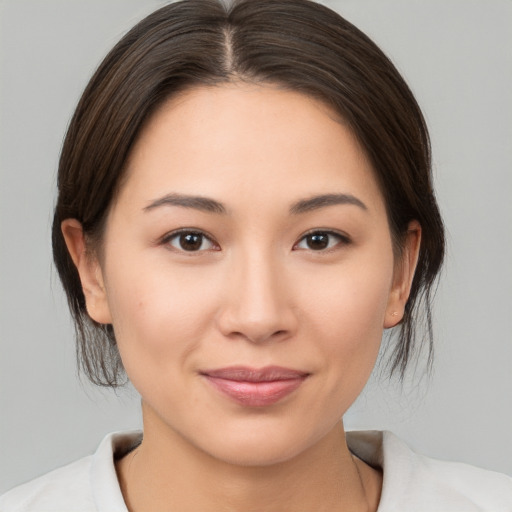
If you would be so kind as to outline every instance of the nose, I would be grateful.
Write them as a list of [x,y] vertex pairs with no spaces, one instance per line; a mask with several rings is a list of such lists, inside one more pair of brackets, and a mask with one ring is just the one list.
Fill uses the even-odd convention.
[[234,339],[244,339],[254,343],[262,343],[272,340],[276,341],[288,338],[295,332],[297,325],[297,317],[287,276],[280,270],[279,265],[268,256],[258,255],[253,255],[241,259],[238,264],[230,266],[224,297],[218,319],[218,325],[221,332],[227,337]]

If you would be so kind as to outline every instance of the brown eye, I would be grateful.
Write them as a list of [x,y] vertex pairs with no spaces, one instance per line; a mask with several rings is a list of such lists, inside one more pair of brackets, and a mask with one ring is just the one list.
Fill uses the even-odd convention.
[[199,234],[195,233],[184,234],[180,235],[179,240],[179,244],[182,249],[189,251],[196,251],[200,249],[203,242],[203,236]]
[[341,244],[347,244],[351,242],[347,237],[337,233],[326,231],[314,231],[304,236],[295,246],[296,249],[319,251],[329,249]]
[[317,233],[306,236],[306,244],[309,249],[316,250],[323,250],[329,246],[329,240],[330,236],[326,233]]
[[187,252],[197,252],[211,249],[215,246],[207,236],[200,232],[188,231],[183,231],[173,235],[166,240],[173,248]]

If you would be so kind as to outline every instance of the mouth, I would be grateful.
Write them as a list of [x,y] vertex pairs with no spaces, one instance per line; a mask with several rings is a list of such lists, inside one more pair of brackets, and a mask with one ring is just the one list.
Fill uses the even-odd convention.
[[200,373],[205,379],[210,384],[218,391],[240,405],[248,407],[262,407],[272,405],[280,401],[300,387],[310,374],[309,373],[287,368],[275,366],[260,368],[254,368],[239,366],[204,371]]

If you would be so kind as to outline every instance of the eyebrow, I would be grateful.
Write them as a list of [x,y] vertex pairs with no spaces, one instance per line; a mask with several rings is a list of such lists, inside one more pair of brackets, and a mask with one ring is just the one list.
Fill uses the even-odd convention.
[[358,207],[365,211],[368,210],[367,206],[358,198],[350,194],[325,194],[311,197],[311,198],[300,200],[293,204],[290,210],[290,214],[300,214],[330,206],[337,205],[353,205]]
[[195,209],[206,212],[221,214],[226,214],[226,209],[223,204],[213,199],[200,196],[193,196],[174,193],[171,193],[153,201],[143,209],[145,211],[149,211],[162,206],[176,206]]
[[[142,210],[146,211],[150,211],[156,208],[164,206],[175,206],[194,209],[210,213],[223,214],[227,213],[226,207],[221,203],[213,199],[200,196],[194,196],[175,193],[171,193],[164,196],[153,201]],[[300,200],[293,204],[290,209],[291,214],[296,215],[315,210],[335,205],[354,205],[366,211],[367,207],[360,199],[350,194],[323,194]]]

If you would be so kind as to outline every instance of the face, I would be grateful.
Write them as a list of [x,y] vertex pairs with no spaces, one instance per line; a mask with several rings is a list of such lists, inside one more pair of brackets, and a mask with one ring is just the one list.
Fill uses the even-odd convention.
[[[377,356],[383,329],[400,321],[411,277],[408,264],[398,265],[394,259],[385,206],[368,160],[348,128],[323,104],[301,94],[265,86],[228,85],[193,89],[166,103],[143,129],[129,160],[126,179],[108,217],[101,261],[88,264],[78,262],[90,315],[98,321],[113,324],[126,373],[143,398],[145,414],[155,423],[217,459],[246,464],[265,464],[289,459],[317,443],[331,431],[365,385]],[[69,246],[73,247],[72,227],[63,227]]]

